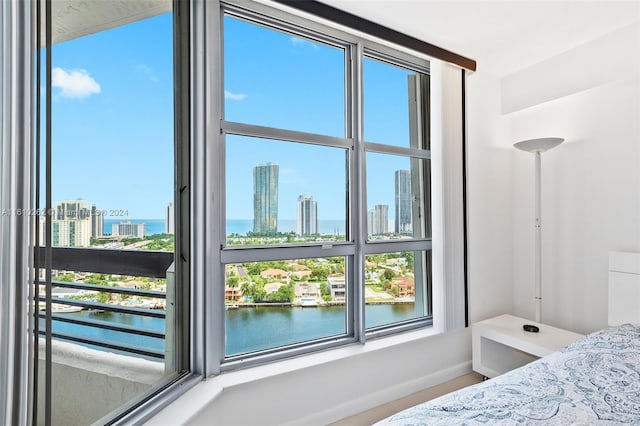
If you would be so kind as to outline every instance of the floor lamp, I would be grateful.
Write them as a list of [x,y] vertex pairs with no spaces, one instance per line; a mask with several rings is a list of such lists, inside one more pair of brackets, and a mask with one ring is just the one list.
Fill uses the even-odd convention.
[[[541,154],[557,146],[565,140],[561,138],[538,138],[522,141],[514,144],[514,148],[535,154],[535,253],[535,263],[534,276],[535,292],[534,296],[535,302],[535,321],[539,323],[541,319],[541,303],[542,297],[541,293],[542,281],[542,273],[541,256],[542,252],[541,243],[542,224],[541,217]],[[538,327],[526,323],[523,327],[525,331],[538,332]]]

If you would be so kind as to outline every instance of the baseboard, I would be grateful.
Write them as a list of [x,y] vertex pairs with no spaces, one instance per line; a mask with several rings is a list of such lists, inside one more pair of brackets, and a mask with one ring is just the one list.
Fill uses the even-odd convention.
[[318,425],[331,423],[362,412],[394,400],[399,399],[420,391],[446,382],[471,372],[471,361],[467,361],[437,372],[400,383],[390,387],[367,394],[327,409],[296,420],[285,424],[288,426]]

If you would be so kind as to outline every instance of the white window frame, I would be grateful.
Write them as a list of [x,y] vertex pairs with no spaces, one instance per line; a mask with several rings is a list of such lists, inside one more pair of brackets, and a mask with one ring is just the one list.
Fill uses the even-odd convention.
[[[204,130],[202,145],[194,138],[194,145],[206,155],[196,154],[200,161],[200,167],[193,167],[205,189],[200,206],[203,216],[193,220],[195,227],[200,220],[208,231],[202,234],[202,227],[195,232],[194,238],[204,238],[201,263],[214,258],[206,267],[206,301],[200,303],[204,315],[203,340],[209,343],[204,351],[205,375],[215,375],[221,372],[352,343],[362,343],[371,338],[432,325],[431,310],[425,317],[366,330],[364,319],[364,287],[356,284],[364,282],[364,259],[366,255],[407,251],[431,251],[431,238],[367,242],[365,190],[365,152],[384,153],[429,160],[431,155],[429,150],[386,145],[363,140],[362,119],[362,60],[366,56],[429,75],[429,61],[383,45],[370,40],[305,19],[259,3],[242,3],[242,7],[224,2],[207,3],[205,34],[207,50],[202,59],[201,78],[207,89],[203,101],[207,114],[200,118],[209,125]],[[329,244],[302,245],[251,248],[251,247],[224,246],[226,237],[224,193],[225,134],[234,134],[346,148],[350,153],[348,177],[350,188],[349,241]],[[346,138],[339,138],[234,122],[224,121],[223,53],[222,47],[224,13],[255,21],[283,30],[344,48],[346,53]],[[346,258],[347,276],[346,333],[342,336],[329,338],[227,358],[224,352],[224,297],[225,265],[230,263],[339,256]],[[424,306],[430,306],[430,294],[425,294]],[[425,293],[430,293],[430,283],[424,283]]]

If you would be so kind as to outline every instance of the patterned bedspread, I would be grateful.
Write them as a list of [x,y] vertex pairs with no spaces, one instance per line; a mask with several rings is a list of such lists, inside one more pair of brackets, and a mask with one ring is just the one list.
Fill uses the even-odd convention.
[[625,325],[591,334],[560,351],[492,379],[410,408],[381,421],[378,425],[544,425],[594,425],[640,424],[640,327]]

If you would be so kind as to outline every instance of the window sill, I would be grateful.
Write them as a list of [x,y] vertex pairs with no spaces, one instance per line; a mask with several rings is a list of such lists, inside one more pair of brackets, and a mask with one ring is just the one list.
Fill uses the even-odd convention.
[[418,341],[443,334],[432,327],[426,327],[421,329],[379,338],[369,341],[365,345],[357,344],[352,344],[342,347],[309,354],[234,371],[225,372],[217,376],[210,377],[204,380],[167,407],[157,416],[148,423],[148,425],[158,425],[170,423],[175,424],[188,423],[192,417],[203,410],[223,393],[227,389],[268,379],[313,367],[321,366],[378,351]]
[[431,327],[425,327],[420,329],[373,339],[364,344],[355,343],[336,348],[276,361],[266,364],[233,371],[225,372],[218,376],[210,377],[208,381],[218,380],[223,387],[234,386],[283,374],[349,358],[399,345],[440,334]]

